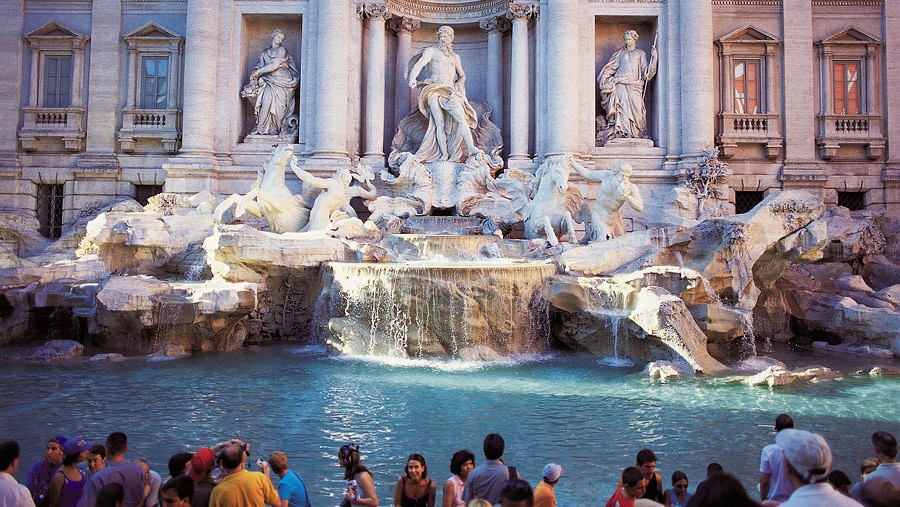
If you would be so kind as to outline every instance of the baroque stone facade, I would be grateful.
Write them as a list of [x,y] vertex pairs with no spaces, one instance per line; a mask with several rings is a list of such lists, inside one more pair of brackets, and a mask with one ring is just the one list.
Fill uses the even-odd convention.
[[[891,147],[900,142],[900,35],[888,29],[900,24],[900,3],[886,0],[479,0],[357,0],[256,2],[245,0],[96,0],[90,1],[0,0],[4,15],[0,22],[0,62],[6,70],[0,77],[0,198],[5,205],[35,212],[43,234],[53,238],[83,210],[127,195],[143,200],[157,192],[229,194],[246,191],[278,136],[250,135],[256,125],[252,103],[241,99],[241,90],[276,28],[284,32],[283,47],[293,58],[301,79],[295,95],[296,152],[305,170],[323,177],[360,162],[382,169],[399,121],[416,105],[416,93],[403,80],[409,55],[433,42],[436,28],[447,24],[455,30],[454,48],[464,64],[468,99],[486,103],[503,136],[503,159],[508,168],[532,170],[549,155],[574,152],[588,169],[606,169],[624,159],[635,169],[632,178],[648,201],[663,206],[699,154],[716,145],[730,172],[720,200],[742,212],[776,189],[806,189],[823,198],[827,206],[896,210],[900,199],[900,160]],[[648,139],[604,141],[601,133],[604,114],[596,75],[622,45],[622,33],[634,29],[640,50],[658,50],[658,71],[644,91]],[[625,221],[631,231],[642,227],[640,216]],[[585,195],[596,194],[588,182],[577,180]]]

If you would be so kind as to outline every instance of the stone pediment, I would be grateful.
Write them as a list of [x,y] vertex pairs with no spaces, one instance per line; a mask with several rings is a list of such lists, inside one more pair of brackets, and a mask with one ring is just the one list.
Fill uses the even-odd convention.
[[158,24],[151,22],[125,35],[125,40],[136,39],[148,40],[152,39],[156,40],[165,39],[163,40],[180,39],[183,37],[177,33]]
[[442,23],[467,22],[473,22],[505,15],[509,10],[510,0],[387,0],[388,9],[390,13],[404,17],[411,17],[426,22]]
[[832,45],[833,44],[880,44],[881,40],[874,36],[852,26],[848,26],[831,36],[821,40],[818,44]]
[[46,39],[50,38],[63,39],[69,39],[73,38],[86,39],[86,37],[67,27],[56,22],[52,21],[33,30],[26,35],[26,39],[30,40],[37,39]]
[[773,35],[751,25],[747,25],[724,36],[718,39],[717,43],[779,43],[778,38]]

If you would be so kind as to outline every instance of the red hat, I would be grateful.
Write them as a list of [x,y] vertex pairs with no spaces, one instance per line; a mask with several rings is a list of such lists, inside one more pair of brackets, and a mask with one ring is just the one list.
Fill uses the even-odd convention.
[[198,450],[193,456],[190,462],[191,464],[188,474],[194,482],[199,482],[206,478],[209,472],[213,468],[215,461],[215,457],[213,453],[210,449],[204,447]]

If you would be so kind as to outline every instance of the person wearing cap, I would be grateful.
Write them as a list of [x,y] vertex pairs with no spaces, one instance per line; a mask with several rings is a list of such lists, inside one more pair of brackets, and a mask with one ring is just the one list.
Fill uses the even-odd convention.
[[193,480],[194,486],[191,502],[191,507],[208,507],[210,496],[216,484],[212,479],[212,471],[215,465],[215,456],[212,450],[205,447],[200,449],[190,458],[187,474]]
[[554,463],[550,463],[543,468],[542,477],[542,481],[534,488],[534,507],[556,507],[556,501],[554,487],[559,481],[564,471],[562,466]]
[[19,444],[15,440],[0,441],[0,505],[7,507],[34,507],[34,502],[27,487],[17,482],[13,475],[18,467],[20,450]]
[[895,487],[900,487],[900,463],[897,463],[898,445],[896,438],[890,433],[883,431],[878,431],[873,434],[871,440],[876,454],[876,458],[879,464],[875,471],[871,473],[866,477],[866,481],[879,477],[889,480]]
[[62,436],[54,436],[47,441],[44,458],[34,463],[29,470],[24,484],[30,491],[36,507],[46,507],[49,502],[49,493],[50,483],[54,475],[61,465],[63,460],[63,446],[67,439]]
[[281,451],[275,451],[270,454],[268,461],[270,467],[273,473],[279,477],[279,482],[277,488],[281,501],[280,507],[310,507],[310,503],[307,490],[304,482],[297,471],[288,469],[288,460],[286,454]]
[[848,507],[861,506],[858,502],[834,489],[826,480],[832,464],[831,450],[824,438],[820,435],[803,430],[789,429],[781,430],[776,436],[776,442],[783,450],[788,477],[794,489],[789,498],[779,505],[783,507],[818,507],[822,506],[839,507]]
[[78,465],[86,460],[89,453],[90,445],[84,439],[78,438],[67,439],[63,447],[64,455],[62,465],[52,478],[49,491],[49,507],[75,507],[83,493],[87,480]]
[[[783,452],[776,442],[765,446],[762,450],[760,460],[760,470],[759,489],[761,499],[782,502],[788,498],[794,489],[787,477],[787,473],[783,465]],[[775,419],[776,436],[782,430],[795,427],[791,417],[787,414],[781,413]]]
[[269,466],[265,462],[261,466],[262,473],[250,471],[245,468],[246,459],[249,454],[249,444],[245,443],[239,444],[235,443],[227,446],[220,452],[219,457],[225,475],[211,493],[209,507],[261,507],[265,504],[275,507],[280,507],[281,500],[269,476]]
[[94,474],[85,488],[84,493],[78,503],[78,507],[95,507],[100,490],[106,485],[113,483],[122,485],[124,493],[123,507],[138,507],[145,499],[144,495],[146,480],[143,469],[137,464],[125,459],[128,448],[127,435],[121,432],[113,432],[106,438],[105,445],[107,452],[107,466],[102,470]]

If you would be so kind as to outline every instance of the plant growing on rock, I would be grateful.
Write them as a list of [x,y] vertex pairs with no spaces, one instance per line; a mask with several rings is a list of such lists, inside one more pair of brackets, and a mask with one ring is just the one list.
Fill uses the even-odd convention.
[[698,158],[696,167],[686,168],[684,186],[693,193],[698,202],[697,212],[698,218],[709,201],[721,198],[721,186],[727,182],[727,164],[719,161],[718,157],[719,153],[718,146],[708,150],[704,150]]

